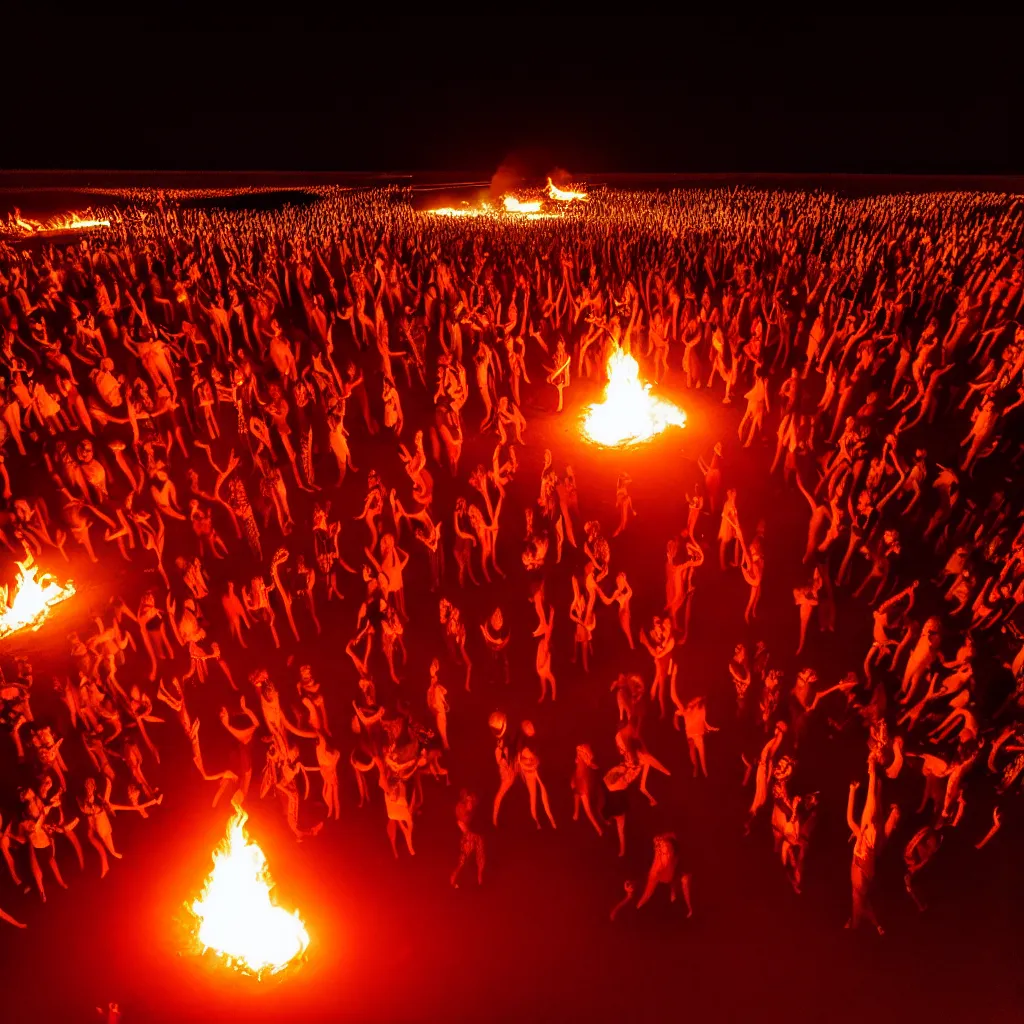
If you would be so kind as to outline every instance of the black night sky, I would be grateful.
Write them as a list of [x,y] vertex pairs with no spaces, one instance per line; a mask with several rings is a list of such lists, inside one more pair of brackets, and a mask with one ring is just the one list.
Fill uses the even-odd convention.
[[1013,19],[643,18],[553,17],[527,7],[489,18],[415,18],[382,20],[250,19],[234,23],[182,13],[172,31],[164,19],[81,18],[8,21],[13,46],[5,47],[6,101],[0,136],[0,167],[13,168],[328,170],[491,170],[511,155],[539,165],[612,172],[750,172],[1017,173],[1024,171],[1019,43],[1024,25]]

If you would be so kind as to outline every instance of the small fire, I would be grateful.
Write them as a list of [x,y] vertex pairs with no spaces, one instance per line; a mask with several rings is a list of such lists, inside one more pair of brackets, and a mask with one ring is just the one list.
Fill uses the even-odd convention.
[[195,919],[195,936],[204,949],[212,949],[232,967],[244,973],[260,975],[278,973],[304,954],[310,942],[308,933],[297,911],[290,913],[272,901],[271,894],[274,884],[269,873],[265,856],[259,846],[250,840],[245,829],[248,814],[236,804],[236,813],[228,824],[226,837],[213,853],[213,868],[207,879],[201,896],[190,905]]
[[455,208],[451,207],[444,207],[426,211],[433,215],[453,217],[477,217],[492,213],[493,211],[489,203],[484,202],[478,207],[471,207],[467,205]]
[[0,586],[0,597],[2,601],[0,612],[0,640],[26,627],[36,632],[49,616],[52,607],[66,600],[75,594],[74,582],[68,581],[62,588],[50,573],[37,578],[38,569],[30,553],[24,562],[17,562],[18,572],[13,600],[11,600],[8,585]]
[[541,200],[522,201],[511,195],[507,194],[502,197],[502,200],[505,211],[509,213],[532,214],[539,214],[541,210],[542,204]]
[[561,189],[554,185],[552,179],[548,176],[547,181],[546,193],[551,199],[562,202],[582,201],[584,202],[589,201],[589,194],[585,192],[572,191]]
[[598,444],[609,447],[625,446],[646,441],[670,426],[685,427],[687,414],[671,403],[654,397],[650,394],[651,385],[640,382],[638,363],[627,350],[616,348],[609,358],[606,369],[608,380],[602,402],[591,405],[584,418],[583,431],[587,438]]

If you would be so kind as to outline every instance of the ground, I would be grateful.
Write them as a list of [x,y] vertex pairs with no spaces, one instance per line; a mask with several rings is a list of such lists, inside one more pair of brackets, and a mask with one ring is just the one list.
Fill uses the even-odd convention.
[[[307,964],[281,978],[257,982],[189,953],[186,901],[198,892],[230,812],[209,807],[214,788],[198,779],[176,722],[153,727],[165,762],[152,772],[167,797],[147,822],[121,814],[114,829],[124,859],[100,882],[95,854],[88,848],[83,876],[65,846],[60,854],[70,891],[50,887],[46,907],[0,878],[0,905],[29,923],[27,933],[0,925],[4,1020],[73,1022],[95,1019],[93,1007],[118,1000],[126,1023],[237,1020],[251,1021],[632,1020],[677,1015],[713,1020],[895,1020],[914,1015],[976,1021],[1019,1020],[1023,1001],[1014,933],[1024,902],[1012,828],[980,853],[970,845],[987,828],[988,807],[969,808],[964,824],[921,879],[933,908],[920,916],[902,889],[899,852],[913,829],[921,779],[909,771],[890,791],[909,815],[882,860],[878,906],[889,931],[885,938],[843,931],[848,912],[850,851],[844,817],[847,784],[863,775],[865,746],[859,731],[830,738],[820,719],[801,758],[797,789],[821,788],[823,803],[803,896],[794,896],[774,859],[764,819],[745,840],[741,826],[751,791],[739,788],[742,771],[727,660],[736,641],[764,638],[790,681],[797,666],[813,665],[827,686],[863,660],[869,619],[865,606],[839,598],[839,638],[812,633],[805,656],[793,659],[798,627],[790,590],[798,582],[808,509],[800,496],[764,474],[765,452],[742,453],[733,442],[738,414],[705,392],[684,392],[674,377],[664,389],[689,411],[689,424],[634,452],[599,451],[580,440],[577,419],[588,389],[575,386],[565,415],[528,407],[528,444],[502,520],[501,560],[510,580],[460,593],[451,560],[444,592],[462,609],[471,629],[499,602],[510,620],[515,644],[510,688],[485,678],[480,649],[472,694],[462,692],[456,666],[443,662],[450,700],[451,788],[427,780],[426,806],[415,831],[416,857],[391,858],[380,796],[360,812],[351,775],[343,775],[342,820],[300,845],[289,835],[278,803],[250,799],[250,832],[266,851],[282,904],[299,908],[312,936]],[[651,721],[647,741],[674,776],[652,776],[653,809],[633,794],[626,861],[617,860],[613,838],[572,820],[569,781],[575,744],[589,741],[603,769],[614,762],[615,703],[607,688],[620,668],[651,674],[647,654],[626,650],[611,611],[600,609],[595,661],[589,677],[570,664],[569,564],[553,572],[547,591],[556,608],[557,703],[538,705],[525,574],[518,560],[525,506],[535,500],[544,447],[577,471],[582,512],[613,529],[615,476],[627,469],[639,516],[613,545],[613,570],[626,569],[635,591],[634,624],[646,624],[662,603],[664,542],[685,523],[685,494],[717,439],[726,441],[727,481],[740,489],[740,512],[748,528],[765,517],[768,570],[759,623],[748,630],[741,621],[747,591],[736,571],[723,576],[712,557],[699,575],[690,639],[680,656],[683,692],[708,694],[709,721],[723,729],[708,739],[710,780],[691,780],[684,739],[666,722]],[[358,587],[348,583],[345,603],[321,610],[325,633],[318,639],[299,611],[302,646],[291,641],[279,616],[284,649],[276,653],[265,636],[245,651],[223,641],[240,685],[252,667],[265,663],[289,702],[299,663],[310,662],[326,693],[333,727],[348,758],[347,709],[356,677],[342,651],[358,609]],[[22,649],[31,653],[42,692],[65,665],[65,632],[84,628],[113,592],[131,599],[148,584],[139,564],[105,563],[100,572],[77,557],[71,567],[44,566],[73,576],[81,591],[39,634],[4,644],[4,666]],[[522,785],[509,793],[497,832],[486,821],[497,780],[486,716],[496,707],[534,722],[558,830],[533,828]],[[662,892],[649,906],[607,921],[626,879],[640,879],[649,864],[651,835],[675,829],[692,872],[695,915],[688,922]],[[417,550],[409,580],[409,656],[401,695],[420,705],[430,658],[444,652],[425,567]],[[332,497],[344,520],[343,551],[356,562],[365,539],[362,525],[347,521],[359,508],[368,467],[377,465],[389,485],[406,485],[396,458],[381,442],[357,436],[354,451],[361,472]],[[459,843],[452,810],[461,785],[478,791],[488,858],[485,885],[448,886]],[[215,710],[232,695],[215,669],[210,682],[190,699],[201,720],[208,767],[227,764]],[[218,579],[244,580],[248,565],[238,554],[212,569]],[[489,460],[491,439],[471,438],[464,464]],[[450,486],[437,469],[438,507],[450,508]],[[51,700],[39,696],[39,717],[59,714]],[[3,779],[17,771],[0,741]],[[268,554],[281,539],[272,527],[263,540]],[[329,465],[320,462],[321,479],[334,481]],[[307,809],[312,821],[323,812],[314,800]]]
[[[613,566],[627,568],[636,591],[635,622],[644,623],[660,603],[663,542],[684,520],[684,493],[695,477],[694,458],[734,432],[735,415],[703,394],[667,388],[689,410],[689,425],[636,452],[595,451],[578,438],[576,405],[560,418],[533,412],[523,464],[505,514],[502,559],[512,580],[463,595],[450,579],[445,588],[473,624],[499,600],[511,618],[516,645],[510,689],[479,676],[470,696],[461,691],[455,666],[445,666],[451,701],[452,788],[428,781],[426,808],[416,827],[416,858],[391,859],[380,799],[358,812],[351,778],[345,775],[342,820],[301,846],[290,839],[276,803],[252,801],[251,832],[267,853],[283,904],[300,908],[313,939],[307,965],[283,978],[258,983],[181,951],[187,946],[185,900],[199,888],[229,812],[208,807],[213,789],[196,778],[176,723],[155,727],[166,761],[157,772],[167,800],[147,822],[117,819],[117,836],[125,857],[102,883],[89,849],[85,877],[62,855],[71,889],[52,892],[46,908],[2,885],[3,905],[28,919],[30,931],[0,933],[9,986],[4,1002],[11,1020],[45,1019],[86,1020],[94,1005],[117,999],[129,1021],[378,1019],[382,1020],[631,1018],[695,1011],[710,1019],[893,1018],[911,1008],[941,1008],[973,1020],[1003,1019],[1020,1002],[1010,935],[1023,895],[1007,841],[979,853],[954,847],[924,882],[936,905],[919,917],[899,885],[897,847],[891,848],[879,901],[890,932],[885,939],[846,933],[849,852],[843,820],[845,784],[862,765],[862,737],[817,738],[812,780],[826,796],[803,897],[793,896],[774,861],[765,824],[746,840],[740,828],[749,791],[743,791],[726,660],[735,641],[766,636],[778,664],[793,666],[797,616],[787,596],[806,518],[801,499],[765,478],[744,453],[731,454],[728,473],[741,489],[741,513],[765,509],[772,583],[766,589],[762,623],[749,632],[742,627],[743,582],[709,564],[699,577],[692,631],[681,660],[685,690],[709,694],[709,720],[723,729],[709,738],[709,780],[691,780],[683,739],[665,722],[652,722],[649,745],[673,770],[672,780],[652,776],[655,809],[634,798],[626,862],[616,859],[613,840],[571,820],[570,776],[574,744],[590,741],[603,767],[613,762],[614,699],[606,690],[619,667],[636,667],[649,676],[649,658],[625,650],[611,612],[602,615],[590,677],[568,664],[567,574],[554,575],[559,701],[538,706],[522,568],[515,565],[524,505],[534,494],[544,447],[576,469],[584,512],[614,523],[614,479],[621,468],[631,472],[638,518],[613,546]],[[483,800],[481,826],[496,783],[486,716],[500,705],[514,723],[527,716],[535,722],[558,830],[534,830],[520,785],[507,797],[500,830],[484,829],[488,852],[486,885],[449,889],[447,878],[458,852],[452,807],[462,784],[477,789]],[[297,674],[298,659],[310,661],[327,692],[336,732],[342,735],[355,675],[338,653],[348,636],[358,600],[354,594],[326,614],[323,638],[274,650],[231,652],[236,678],[263,659],[286,689]],[[696,913],[689,922],[663,898],[611,925],[606,917],[626,878],[639,878],[649,862],[651,835],[674,828],[692,865]],[[413,617],[403,695],[421,701],[430,657],[444,652],[425,575],[416,567],[409,582]],[[804,661],[829,681],[854,662],[863,647],[814,636]],[[228,688],[215,674],[195,703],[205,723],[208,763],[219,764],[215,712]],[[37,673],[63,640],[54,622],[36,636]],[[840,630],[864,619],[865,611],[840,605]],[[346,526],[346,548],[355,558],[361,525]],[[367,466],[378,446],[367,441],[356,451]],[[74,567],[100,594],[111,582],[87,580],[88,567]],[[905,806],[916,796],[916,780],[907,780]]]

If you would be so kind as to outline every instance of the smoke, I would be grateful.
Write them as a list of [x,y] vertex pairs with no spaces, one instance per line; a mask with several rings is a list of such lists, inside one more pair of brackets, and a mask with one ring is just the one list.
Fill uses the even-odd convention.
[[528,170],[521,161],[513,158],[508,158],[501,164],[492,177],[490,185],[490,196],[493,201],[499,200],[502,195],[508,192],[513,192],[527,184],[529,176]]
[[555,164],[555,156],[549,149],[537,148],[535,149],[518,149],[505,158],[492,177],[489,190],[491,199],[496,202],[503,194],[525,188],[542,188],[550,175],[555,184],[561,187],[571,183],[572,179],[568,171]]

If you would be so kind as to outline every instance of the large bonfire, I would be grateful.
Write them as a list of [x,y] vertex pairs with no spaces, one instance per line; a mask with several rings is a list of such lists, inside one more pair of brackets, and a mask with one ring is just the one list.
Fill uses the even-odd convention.
[[633,445],[650,439],[670,426],[685,427],[686,413],[670,402],[650,395],[651,385],[640,381],[638,361],[626,350],[617,346],[609,357],[606,368],[608,379],[601,403],[592,404],[585,415],[582,428],[586,437],[593,442],[608,447],[619,447]]
[[558,188],[548,176],[546,186],[540,193],[524,198],[508,193],[502,194],[500,206],[495,206],[485,200],[475,204],[465,203],[457,207],[442,207],[426,210],[427,214],[444,217],[502,217],[528,221],[561,218],[560,208],[568,203],[589,201],[588,192]]
[[309,945],[309,935],[297,911],[290,913],[275,903],[271,895],[274,887],[263,851],[249,838],[245,828],[247,813],[236,805],[236,813],[228,824],[226,837],[213,852],[213,866],[200,897],[189,906],[194,919],[194,935],[203,948],[214,951],[230,966],[244,973],[257,975],[276,974],[301,958]]
[[61,586],[51,574],[38,575],[38,569],[31,554],[25,560],[17,562],[18,571],[13,598],[7,585],[0,586],[0,640],[18,631],[28,628],[34,631],[38,630],[49,616],[52,607],[66,600],[76,593],[72,580]]

